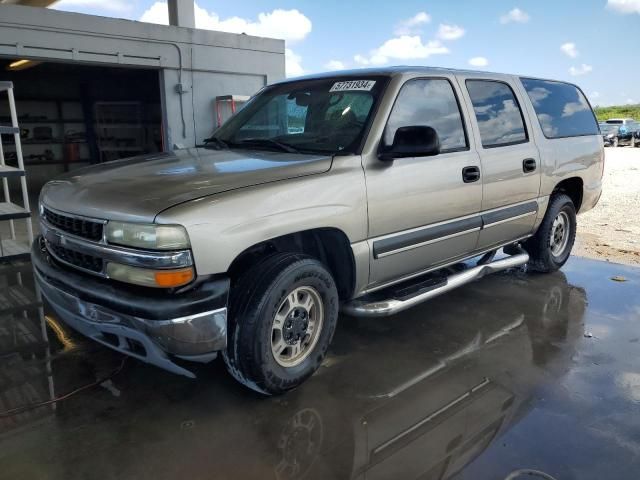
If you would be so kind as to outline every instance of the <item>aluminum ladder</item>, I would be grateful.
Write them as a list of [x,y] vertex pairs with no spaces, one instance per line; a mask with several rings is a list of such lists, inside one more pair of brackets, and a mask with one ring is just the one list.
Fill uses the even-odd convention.
[[[0,99],[6,91],[10,113],[11,125],[0,125],[0,178],[2,182],[3,196],[0,200],[0,222],[9,222],[9,235],[6,228],[0,230],[0,354],[4,361],[11,363],[13,379],[9,384],[4,384],[4,388],[11,392],[11,401],[7,404],[7,396],[0,396],[0,410],[8,410],[25,405],[20,399],[30,392],[41,400],[51,399],[55,396],[51,366],[51,357],[41,296],[33,279],[32,267],[29,262],[31,246],[34,238],[20,134],[12,82],[0,81]],[[7,166],[2,140],[13,134],[17,166]],[[22,198],[22,206],[11,201],[10,179],[12,182],[19,178]],[[26,221],[25,229],[18,233],[15,221]]]
[[[0,221],[10,221],[10,238],[4,238],[0,235],[0,261],[16,259],[23,257],[28,258],[33,240],[33,231],[24,165],[19,127],[18,123],[12,82],[0,82],[0,92],[7,92],[11,121],[11,126],[0,125],[0,138],[5,135],[13,135],[17,162],[17,166],[13,167],[6,164],[4,149],[0,140],[0,176],[2,183],[4,198],[0,205]],[[11,202],[9,184],[9,180],[13,177],[19,177],[22,197],[22,207]],[[25,219],[27,239],[18,239],[14,222],[19,219]]]

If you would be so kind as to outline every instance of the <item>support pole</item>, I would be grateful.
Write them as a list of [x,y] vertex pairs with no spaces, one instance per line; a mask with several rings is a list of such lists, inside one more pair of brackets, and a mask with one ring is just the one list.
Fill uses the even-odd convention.
[[168,4],[169,24],[175,26],[191,28],[195,28],[194,0],[168,0]]

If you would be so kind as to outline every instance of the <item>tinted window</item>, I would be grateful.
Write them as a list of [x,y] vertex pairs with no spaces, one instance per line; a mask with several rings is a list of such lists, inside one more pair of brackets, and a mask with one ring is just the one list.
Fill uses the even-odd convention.
[[560,82],[529,79],[523,78],[522,82],[530,98],[543,131],[547,138],[556,138],[598,134],[598,126],[594,115],[586,99],[580,90],[572,85]]
[[392,144],[397,128],[405,126],[429,126],[435,129],[439,136],[442,152],[463,149],[467,148],[466,136],[460,111],[456,97],[452,87],[448,80],[442,79],[418,79],[409,81],[404,85],[399,93],[388,121],[384,136],[385,143],[388,145]]
[[474,109],[479,128],[483,147],[492,147],[520,143],[527,141],[527,134],[525,129],[521,110],[512,90],[507,84],[495,81],[473,80],[468,80],[466,84]]

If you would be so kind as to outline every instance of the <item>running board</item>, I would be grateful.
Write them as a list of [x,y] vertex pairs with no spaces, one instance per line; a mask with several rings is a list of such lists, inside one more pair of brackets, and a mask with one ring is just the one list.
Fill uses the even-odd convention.
[[347,314],[358,317],[382,317],[396,314],[423,302],[485,276],[489,274],[524,265],[529,261],[529,256],[525,251],[518,247],[518,253],[498,260],[468,268],[458,273],[454,273],[446,277],[441,277],[440,281],[433,282],[433,287],[426,289],[418,289],[414,295],[399,298],[395,295],[391,295],[392,298],[380,299],[380,294],[384,294],[384,290],[374,297],[368,296],[357,298],[343,305],[342,310]]

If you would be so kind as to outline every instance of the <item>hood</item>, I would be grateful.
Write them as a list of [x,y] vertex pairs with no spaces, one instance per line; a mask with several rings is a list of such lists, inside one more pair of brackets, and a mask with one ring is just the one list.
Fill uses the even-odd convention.
[[236,189],[302,176],[323,173],[331,168],[332,156],[327,156],[244,150],[213,150],[201,148],[194,148],[165,153],[148,155],[110,162],[74,171],[47,183],[43,189],[40,197],[42,204],[61,211],[94,218],[146,222],[152,222],[157,214],[166,209],[180,203]]

